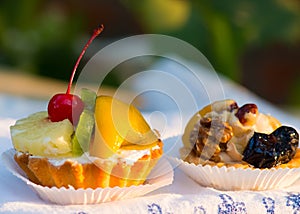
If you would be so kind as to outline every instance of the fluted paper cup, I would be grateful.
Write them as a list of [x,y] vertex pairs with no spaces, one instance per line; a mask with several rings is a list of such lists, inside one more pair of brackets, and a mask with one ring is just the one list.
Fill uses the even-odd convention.
[[173,166],[172,168],[177,167],[181,170],[187,175],[202,186],[215,188],[215,189],[232,191],[237,190],[260,190],[279,189],[284,188],[290,186],[297,181],[300,177],[300,167],[290,168],[286,167],[278,168],[262,169],[246,167],[237,167],[231,166],[229,167],[225,166],[195,165],[195,164],[186,162],[181,159],[179,150],[181,149],[183,145],[181,140],[181,136],[174,136],[164,140],[165,145],[175,145],[171,154],[170,152],[168,157]]
[[260,169],[228,167],[224,166],[220,167],[216,166],[204,165],[206,166],[191,164],[186,162],[180,159],[176,158],[170,158],[183,172],[191,178],[202,186],[207,187],[212,187],[216,189],[223,190],[228,190],[232,191],[237,190],[260,190],[279,189],[284,188],[290,186],[297,181],[300,177],[300,168],[282,168]]
[[144,184],[135,186],[135,185],[127,187],[113,187],[90,189],[92,188],[82,189],[74,189],[71,185],[69,188],[61,187],[63,188],[51,187],[51,188],[38,185],[30,181],[27,177],[25,173],[21,170],[16,162],[15,163],[14,156],[15,152],[14,149],[10,149],[2,154],[2,159],[8,170],[14,175],[22,180],[34,190],[43,200],[58,204],[66,205],[71,204],[94,204],[99,203],[119,200],[132,198],[142,196],[164,186],[171,184],[173,181],[173,170],[170,164],[166,159],[162,158],[149,174],[148,178]]

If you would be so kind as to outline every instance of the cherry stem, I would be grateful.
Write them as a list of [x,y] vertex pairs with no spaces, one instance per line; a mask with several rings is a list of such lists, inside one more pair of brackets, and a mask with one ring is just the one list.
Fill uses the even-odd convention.
[[66,94],[70,94],[72,84],[75,74],[76,71],[80,61],[89,45],[90,45],[95,38],[103,31],[104,27],[103,23],[102,25],[95,29],[92,36],[91,37],[85,45],[84,48],[83,48],[81,53],[77,60],[72,72],[66,93]]

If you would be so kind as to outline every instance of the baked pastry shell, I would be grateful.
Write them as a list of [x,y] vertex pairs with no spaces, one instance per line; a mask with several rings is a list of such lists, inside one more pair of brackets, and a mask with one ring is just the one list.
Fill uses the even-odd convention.
[[45,186],[51,187],[55,186],[59,188],[72,186],[76,189],[81,188],[90,188],[94,189],[99,187],[103,188],[116,186],[123,187],[143,184],[150,172],[161,157],[163,153],[163,142],[158,142],[157,148],[149,150],[149,154],[146,154],[134,162],[129,159],[105,159],[87,156],[85,158],[89,159],[89,161],[79,161],[67,158],[59,159],[53,159],[36,156],[32,156],[27,153],[18,152],[14,155],[14,159],[32,182]]

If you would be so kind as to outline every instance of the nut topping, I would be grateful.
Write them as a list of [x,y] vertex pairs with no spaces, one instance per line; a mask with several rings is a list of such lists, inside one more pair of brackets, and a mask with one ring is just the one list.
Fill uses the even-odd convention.
[[255,121],[251,121],[251,118],[247,118],[246,114],[247,115],[249,113],[256,115],[258,113],[258,109],[256,105],[254,104],[246,104],[241,107],[240,107],[235,115],[239,120],[241,124],[246,125],[253,125],[251,124],[256,122]]
[[227,142],[231,139],[233,135],[233,131],[231,126],[227,122],[223,122],[220,118],[211,118],[205,117],[200,120],[200,125],[197,139],[194,145],[193,150],[193,154],[199,157],[202,161],[211,160],[217,162],[221,160],[218,155],[221,151],[225,151]]

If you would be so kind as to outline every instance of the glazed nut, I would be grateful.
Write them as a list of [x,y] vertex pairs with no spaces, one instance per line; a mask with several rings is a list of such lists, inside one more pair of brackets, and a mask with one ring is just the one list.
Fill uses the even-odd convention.
[[230,126],[228,122],[222,122],[220,118],[216,118],[212,120],[211,118],[202,118],[200,121],[202,128],[199,129],[199,135],[203,137],[204,136],[210,136],[214,138],[221,143],[226,143],[231,139],[233,135],[233,131],[231,126]]
[[219,154],[222,151],[226,150],[227,142],[231,139],[233,135],[233,131],[231,126],[227,122],[223,122],[220,118],[212,118],[204,117],[200,119],[200,124],[198,132],[198,137],[195,143],[193,148],[193,152],[196,156],[200,157],[204,160],[208,160],[215,161],[220,159]]
[[226,126],[223,132],[223,134],[220,140],[220,143],[227,143],[233,136],[233,132],[232,127],[229,128],[227,127]]
[[231,112],[236,109],[238,109],[238,104],[236,102],[232,102],[229,106],[228,110]]
[[235,115],[239,120],[242,125],[243,123],[243,125],[249,122],[250,123],[252,122],[248,120],[250,119],[248,118],[246,118],[246,114],[251,113],[255,115],[258,113],[258,109],[256,105],[254,104],[246,104],[244,105],[238,109],[238,110]]
[[210,128],[211,126],[212,119],[208,117],[203,117],[202,119],[201,117],[200,124],[201,126],[206,128]]
[[233,131],[231,125],[230,127],[228,123],[223,123],[223,127],[218,127],[220,128],[216,129],[214,134],[216,139],[221,143],[223,143],[223,144],[228,142],[233,136]]

